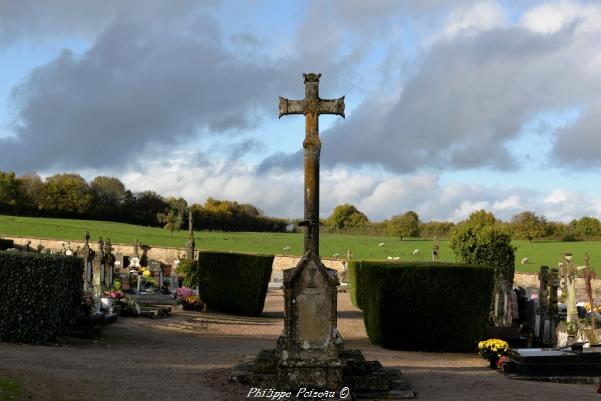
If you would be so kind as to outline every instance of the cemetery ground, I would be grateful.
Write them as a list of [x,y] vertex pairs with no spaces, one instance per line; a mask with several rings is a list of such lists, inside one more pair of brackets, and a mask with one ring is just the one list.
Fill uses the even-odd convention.
[[[93,234],[93,239],[99,237],[110,238],[113,243],[130,244],[133,237],[150,246],[179,247],[186,242],[187,231],[174,232],[172,238],[166,229],[139,226],[121,223],[87,220],[23,217],[0,215],[0,236],[13,236],[55,239],[66,241],[81,241],[83,232],[87,230]],[[385,259],[389,256],[398,257],[403,260],[431,260],[432,240],[419,238],[404,239],[400,241],[399,237],[333,234],[321,233],[320,238],[321,257],[328,259],[336,254],[345,259],[347,250],[352,250],[354,259]],[[303,248],[303,233],[224,232],[203,231],[195,233],[196,242],[202,250],[223,250],[237,252],[280,254],[300,256]],[[574,242],[513,240],[512,244],[517,248],[515,255],[517,272],[538,272],[541,265],[556,267],[564,252],[569,251],[573,253],[575,260],[583,260],[585,252],[589,254],[593,267],[601,260],[601,247],[599,241],[582,241]],[[454,258],[445,240],[440,240],[440,260],[452,262]],[[416,256],[412,255],[414,249],[420,249],[420,254]],[[528,264],[520,264],[523,258],[528,258]],[[290,250],[283,251],[288,246]]]
[[[177,306],[170,317],[164,319],[124,318],[105,328],[98,336],[90,338],[61,338],[55,345],[37,346],[0,343],[0,401],[28,400],[41,401],[130,401],[221,400],[225,401],[248,400],[249,387],[229,383],[230,368],[243,356],[273,347],[283,327],[283,298],[280,289],[268,292],[265,309],[261,316],[251,318],[211,312],[203,313],[183,311]],[[361,311],[352,306],[348,293],[339,293],[338,325],[347,349],[361,349],[368,360],[378,360],[385,366],[400,368],[420,400],[463,401],[527,400],[532,401],[577,400],[591,400],[596,398],[596,386],[591,384],[569,384],[537,382],[510,379],[488,367],[488,362],[475,354],[431,353],[386,350],[370,344],[366,336]]]

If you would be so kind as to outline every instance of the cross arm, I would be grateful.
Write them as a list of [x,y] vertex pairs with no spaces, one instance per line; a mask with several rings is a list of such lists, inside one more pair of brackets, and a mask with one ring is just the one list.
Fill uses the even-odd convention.
[[344,100],[345,98],[344,96],[338,99],[320,99],[319,104],[319,114],[330,114],[339,115],[345,118],[345,104]]
[[285,115],[292,114],[304,114],[305,104],[305,100],[291,100],[284,98],[280,96],[279,99],[279,118]]

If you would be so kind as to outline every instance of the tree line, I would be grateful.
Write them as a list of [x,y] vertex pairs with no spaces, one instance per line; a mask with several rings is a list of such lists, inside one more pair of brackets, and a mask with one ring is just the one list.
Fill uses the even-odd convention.
[[99,176],[88,182],[78,174],[64,173],[50,176],[43,180],[38,174],[32,173],[18,176],[13,172],[0,172],[0,214],[29,216],[71,218],[113,221],[147,226],[164,227],[172,232],[188,226],[188,211],[192,212],[195,230],[249,231],[286,232],[290,227],[288,220],[265,216],[258,208],[249,204],[240,204],[234,201],[209,199],[203,204],[194,203],[190,206],[184,198],[164,197],[151,190],[138,192],[131,191],[116,177]]
[[[210,198],[203,204],[189,204],[181,197],[163,197],[153,191],[132,192],[116,177],[98,176],[89,183],[78,174],[64,173],[50,176],[43,180],[35,172],[19,176],[12,172],[0,172],[0,214],[49,217],[75,218],[114,221],[147,226],[164,227],[172,232],[187,227],[188,211],[192,212],[195,230],[201,230],[286,232],[299,230],[295,221],[265,216],[261,210],[250,204],[241,204],[237,202]],[[330,217],[321,221],[323,232],[370,235],[389,235],[401,237],[448,238],[456,224],[450,222],[436,221],[422,222],[414,211],[409,211],[378,222],[372,222],[352,204],[337,205]],[[566,223],[549,221],[543,216],[530,211],[525,211],[512,217],[510,221],[505,222],[495,218],[495,224],[516,239],[532,240],[543,239],[569,241],[601,239],[601,222],[595,217],[585,217]]]
[[[342,233],[372,235],[389,235],[402,237],[449,238],[454,228],[464,222],[457,223],[436,221],[422,222],[414,211],[408,211],[380,222],[370,222],[365,214],[358,210],[354,205],[344,204],[337,206],[330,217],[322,222],[324,231]],[[549,221],[543,216],[531,211],[525,211],[515,215],[509,221],[505,222],[498,219],[490,212],[479,211],[487,216],[487,224],[493,224],[514,239],[521,239],[530,241],[538,239],[568,241],[591,240],[601,240],[601,222],[595,217],[583,217],[579,219],[575,219],[568,223]],[[478,220],[478,213],[470,218]]]

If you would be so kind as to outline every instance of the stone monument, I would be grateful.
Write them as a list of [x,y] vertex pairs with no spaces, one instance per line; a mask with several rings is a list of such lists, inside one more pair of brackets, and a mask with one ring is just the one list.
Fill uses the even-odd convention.
[[189,211],[188,222],[188,237],[186,245],[186,259],[193,260],[194,260],[195,244],[194,236],[193,231],[193,218],[192,211]]
[[319,163],[321,144],[319,137],[318,118],[320,114],[332,114],[344,117],[344,97],[332,100],[320,99],[318,91],[320,74],[304,74],[305,98],[301,100],[291,100],[279,97],[279,117],[291,114],[305,114],[306,128],[304,143],[304,220],[299,224],[305,227],[303,256],[296,267],[284,271],[284,329],[278,340],[276,350],[262,350],[257,357],[246,360],[234,368],[231,375],[232,380],[255,386],[276,386],[277,390],[294,391],[303,388],[335,392],[347,385],[354,394],[360,394],[362,399],[391,399],[414,398],[414,393],[410,391],[400,372],[393,369],[384,369],[379,362],[366,362],[360,351],[347,351],[343,349],[343,341],[337,329],[337,287],[339,283],[336,271],[325,267],[319,256]]

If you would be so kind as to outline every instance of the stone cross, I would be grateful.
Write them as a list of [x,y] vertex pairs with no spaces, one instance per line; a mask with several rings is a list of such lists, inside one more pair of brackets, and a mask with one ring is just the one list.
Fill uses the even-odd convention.
[[186,259],[193,260],[194,258],[195,244],[193,230],[193,218],[192,211],[189,211],[188,222],[188,238],[186,246]]
[[321,145],[319,137],[319,130],[318,117],[322,114],[333,114],[345,117],[344,108],[345,110],[344,96],[334,100],[320,99],[318,88],[321,74],[308,73],[304,74],[305,92],[305,99],[299,100],[291,100],[281,97],[279,99],[279,117],[291,114],[305,114],[305,138],[303,143],[304,151],[304,173],[305,181],[304,204],[304,220],[299,225],[307,227],[304,237],[304,253],[310,250],[319,256],[319,164]]
[[105,245],[105,286],[108,288],[112,288],[114,279],[114,256],[112,253],[113,249],[110,238],[107,238],[107,241]]
[[567,322],[576,323],[578,319],[575,296],[575,277],[577,269],[575,264],[572,260],[572,253],[566,252],[564,254],[564,260],[561,269],[561,274],[564,279],[564,287],[563,289],[566,294],[567,316]]
[[85,274],[84,280],[84,284],[86,288],[93,287],[93,261],[95,254],[91,248],[89,244],[90,234],[86,230],[84,238],[83,256],[85,268],[84,270]]
[[291,114],[304,114],[306,122],[306,135],[303,143],[305,188],[304,195],[304,220],[300,225],[306,226],[304,238],[304,255],[296,267],[284,271],[284,290],[285,306],[284,331],[278,340],[276,354],[278,358],[278,381],[281,388],[295,389],[312,386],[313,388],[330,389],[338,388],[342,383],[342,366],[339,355],[342,345],[342,339],[337,329],[337,287],[339,283],[335,269],[326,269],[319,257],[319,159],[321,147],[318,126],[318,118],[320,114],[336,114],[344,117],[344,97],[336,100],[324,100],[319,98],[318,89],[320,74],[304,74],[305,92],[305,100],[290,100],[280,97],[279,102],[280,116]]
[[585,255],[585,266],[584,273],[585,291],[589,299],[589,303],[591,306],[591,329],[594,330],[596,329],[596,324],[594,302],[592,284],[592,280],[597,276],[590,266],[588,252]]

